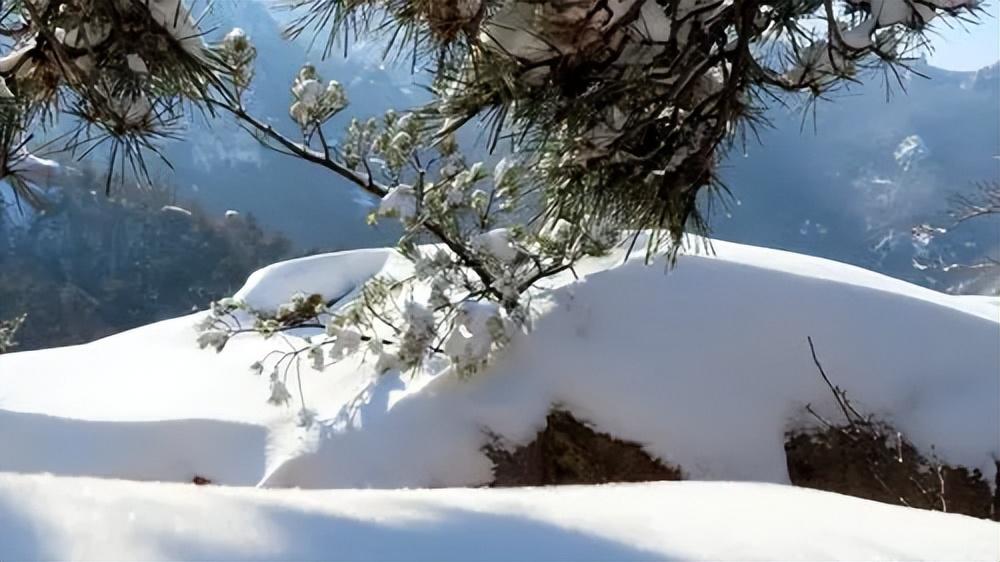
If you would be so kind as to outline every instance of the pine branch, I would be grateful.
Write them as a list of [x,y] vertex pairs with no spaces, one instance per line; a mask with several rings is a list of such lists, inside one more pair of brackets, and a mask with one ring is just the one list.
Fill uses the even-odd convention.
[[[374,179],[370,170],[364,175],[357,172],[333,158],[329,153],[325,154],[294,141],[279,132],[272,126],[262,122],[248,113],[242,108],[216,100],[210,99],[212,105],[226,111],[255,129],[263,135],[281,145],[294,155],[307,161],[325,168],[348,180],[366,192],[380,198],[389,193],[389,188]],[[473,271],[490,293],[497,297],[503,296],[496,288],[496,278],[474,254],[468,247],[448,234],[445,228],[431,221],[423,221],[421,226],[443,243],[458,256],[462,263]]]
[[208,99],[211,105],[231,113],[236,118],[244,122],[263,135],[281,145],[295,156],[325,168],[348,180],[368,193],[377,197],[382,198],[389,192],[389,188],[374,180],[370,173],[365,176],[355,171],[330,157],[329,153],[322,153],[290,139],[276,130],[273,126],[262,122],[248,113],[242,107],[237,107],[212,99]]

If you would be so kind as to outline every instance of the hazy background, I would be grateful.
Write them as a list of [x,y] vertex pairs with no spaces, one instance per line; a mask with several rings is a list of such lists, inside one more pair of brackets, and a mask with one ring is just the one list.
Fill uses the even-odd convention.
[[[762,132],[761,141],[734,151],[725,163],[724,178],[735,196],[732,207],[714,218],[717,237],[817,254],[861,265],[927,284],[935,282],[911,266],[913,258],[927,249],[912,246],[909,229],[916,224],[941,219],[950,193],[968,191],[974,182],[1000,178],[1000,76],[995,65],[1000,57],[996,6],[987,6],[983,24],[966,28],[941,26],[937,50],[916,70],[930,77],[906,76],[904,88],[892,83],[889,102],[882,77],[835,95],[831,103],[822,102],[807,117],[800,108],[774,108],[769,115],[774,127]],[[213,128],[195,127],[190,141],[170,149],[175,160],[184,163],[173,177],[181,196],[195,198],[214,213],[233,208],[254,213],[266,225],[281,230],[302,248],[346,248],[391,243],[393,236],[366,228],[363,219],[371,204],[361,193],[323,171],[263,149],[233,126]],[[268,11],[260,1],[217,2],[211,18],[218,22],[220,35],[236,24],[248,31],[261,52],[253,97],[255,109],[289,134],[295,129],[286,116],[291,79],[303,61],[316,62],[326,77],[345,83],[352,104],[332,127],[336,128],[353,116],[366,116],[420,102],[422,75],[412,75],[407,64],[383,66],[376,45],[353,47],[346,59],[339,53],[322,62],[304,41],[292,45],[278,37],[283,13]],[[979,244],[998,243],[997,235],[979,240]]]
[[[251,270],[273,260],[310,252],[392,244],[395,233],[366,226],[365,217],[374,203],[356,188],[315,166],[269,151],[226,118],[207,123],[203,117],[192,119],[182,141],[165,146],[175,170],[158,170],[156,194],[136,194],[125,188],[110,201],[88,194],[103,184],[92,166],[76,164],[79,173],[50,193],[57,204],[43,214],[0,208],[0,319],[24,312],[49,320],[25,324],[24,347],[74,343],[186,311],[235,290]],[[725,161],[723,176],[733,195],[729,206],[713,214],[715,237],[813,254],[852,263],[942,290],[990,293],[1000,285],[996,279],[919,269],[913,265],[936,259],[968,262],[1000,247],[1000,224],[988,222],[959,230],[946,241],[923,245],[912,240],[911,228],[919,223],[944,221],[950,194],[971,191],[975,182],[1000,179],[1000,41],[996,6],[988,6],[983,24],[966,29],[941,27],[937,50],[916,68],[929,77],[905,76],[905,91],[894,83],[889,101],[885,84],[876,79],[836,95],[833,103],[821,103],[807,117],[800,108],[774,108],[768,113],[774,127],[762,131],[760,140],[734,150]],[[316,63],[324,77],[344,83],[352,105],[334,120],[331,130],[341,129],[351,118],[378,115],[390,107],[405,108],[426,100],[420,86],[427,78],[412,74],[408,65],[384,65],[377,45],[358,45],[323,62],[305,41],[291,43],[281,38],[283,14],[270,11],[260,0],[217,0],[204,20],[218,39],[234,26],[245,28],[259,50],[257,75],[251,95],[250,110],[292,136],[297,131],[287,116],[290,81],[304,62]],[[95,231],[81,247],[74,232]],[[124,294],[140,296],[122,310]],[[191,212],[162,211],[165,204]],[[88,317],[74,313],[87,302]]]

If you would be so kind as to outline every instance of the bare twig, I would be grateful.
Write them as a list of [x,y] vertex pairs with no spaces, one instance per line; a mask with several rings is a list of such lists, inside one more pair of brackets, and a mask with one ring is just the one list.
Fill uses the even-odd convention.
[[843,391],[831,382],[817,356],[812,338],[808,335],[807,339],[810,349],[813,361],[824,381],[832,392],[845,418],[851,427],[855,427],[855,420],[851,413],[854,409],[848,407],[843,396]]

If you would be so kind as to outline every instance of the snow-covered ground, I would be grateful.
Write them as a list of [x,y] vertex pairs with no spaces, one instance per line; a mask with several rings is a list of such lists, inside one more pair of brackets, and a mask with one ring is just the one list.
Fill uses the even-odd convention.
[[[980,468],[991,480],[1000,439],[1000,308],[989,299],[948,296],[833,261],[716,241],[716,256],[684,256],[674,271],[633,261],[620,266],[620,255],[592,261],[577,270],[585,277],[575,284],[569,276],[552,280],[536,297],[537,327],[489,370],[468,381],[433,372],[378,377],[356,356],[316,373],[303,363],[304,396],[319,421],[307,430],[296,425],[297,404],[287,408],[267,405],[268,381],[250,374],[249,365],[286,341],[238,335],[221,354],[197,349],[193,326],[201,314],[161,322],[81,346],[4,355],[0,365],[0,470],[188,482],[197,475],[225,484],[282,487],[430,487],[475,485],[490,481],[491,464],[481,452],[487,430],[517,444],[530,440],[553,404],[563,405],[601,430],[645,444],[650,452],[681,466],[688,478],[787,482],[783,445],[784,430],[803,420],[803,405],[811,402],[830,418],[837,418],[831,395],[812,364],[806,337],[811,335],[827,372],[865,411],[884,416],[921,450],[935,450],[945,461]],[[238,295],[259,308],[273,308],[298,291],[340,298],[375,273],[405,272],[409,264],[388,250],[369,250],[312,257],[274,265],[254,274]]]
[[768,484],[688,482],[522,489],[486,489],[279,491],[40,476],[0,475],[0,558],[7,560],[49,559],[76,560],[459,560],[878,560],[995,560],[1000,547],[996,523],[960,516],[904,508],[817,491]]
[[[476,486],[491,480],[491,464],[481,451],[489,432],[512,444],[529,442],[553,405],[561,405],[605,432],[639,443],[695,480],[788,482],[783,445],[785,430],[807,422],[805,403],[834,419],[838,410],[812,362],[806,337],[811,336],[827,372],[861,408],[894,424],[918,449],[935,451],[945,462],[979,468],[992,482],[1000,446],[1000,307],[995,299],[944,295],[847,265],[780,251],[716,242],[716,255],[686,255],[673,270],[616,255],[582,264],[580,282],[568,275],[551,280],[534,295],[535,331],[509,348],[503,359],[470,380],[459,380],[447,371],[378,375],[356,355],[317,373],[302,363],[303,394],[317,421],[307,428],[297,425],[298,397],[290,408],[267,405],[268,380],[251,374],[248,365],[290,342],[247,335],[236,337],[220,354],[196,348],[194,327],[202,313],[154,324],[81,346],[0,356],[0,472],[51,473],[60,477],[3,476],[0,488],[1,558],[41,555],[87,557],[301,558],[335,555],[339,537],[357,537],[344,556],[389,558],[409,540],[430,549],[409,551],[419,557],[553,558],[545,554],[595,552],[595,558],[691,557],[782,558],[997,558],[1000,529],[995,523],[907,510],[783,487],[712,483],[540,491],[314,492],[233,490],[72,479],[81,476],[190,483],[197,475],[219,484],[281,488],[379,488]],[[254,274],[237,296],[258,308],[274,308],[298,291],[342,298],[374,274],[406,275],[409,264],[389,250],[368,250],[318,256],[277,264]],[[114,527],[119,517],[144,522],[104,542],[90,528]],[[751,546],[762,525],[786,540],[757,551]],[[457,550],[433,550],[446,532]],[[239,529],[260,529],[261,539],[247,540]],[[722,518],[718,529],[705,522],[706,512]],[[493,523],[500,529],[488,537],[479,531]],[[64,538],[48,546],[47,529]],[[171,535],[178,524],[191,532]]]

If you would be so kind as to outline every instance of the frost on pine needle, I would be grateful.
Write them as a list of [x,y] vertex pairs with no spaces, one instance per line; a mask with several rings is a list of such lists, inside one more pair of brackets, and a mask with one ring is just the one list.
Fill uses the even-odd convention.
[[325,353],[321,344],[314,344],[309,348],[308,357],[311,362],[313,370],[322,371],[325,366]]
[[384,114],[382,126],[371,142],[370,152],[379,159],[383,169],[389,177],[398,178],[404,168],[412,163],[412,157],[423,141],[421,131],[423,123],[411,113],[400,114],[390,109]]
[[217,352],[221,352],[229,340],[230,334],[224,330],[210,329],[198,333],[197,342],[200,348],[212,347]]
[[[221,301],[213,307],[215,318],[234,333],[250,330],[267,337],[280,333],[293,334],[299,329],[322,330],[322,335],[310,335],[307,342],[289,351],[277,351],[260,361],[263,370],[274,364],[284,372],[292,368],[324,369],[329,364],[358,353],[377,373],[406,372],[450,366],[456,374],[468,378],[486,366],[510,341],[516,329],[526,330],[531,323],[525,294],[536,280],[557,273],[599,245],[589,241],[598,222],[583,214],[586,224],[566,228],[557,244],[545,242],[538,225],[529,228],[516,224],[512,212],[526,182],[528,166],[520,156],[503,160],[494,167],[492,177],[481,162],[467,163],[455,145],[447,142],[433,147],[414,114],[388,112],[381,121],[353,121],[348,127],[345,149],[354,168],[388,180],[374,216],[400,218],[406,228],[397,250],[412,263],[412,275],[401,278],[374,278],[363,284],[350,299],[328,307],[322,295],[298,295],[271,311],[251,310],[234,301]],[[320,91],[308,75],[301,75],[295,95],[309,103]],[[418,245],[418,236],[422,228],[432,228],[448,242],[440,245]],[[220,323],[210,321],[205,329],[219,329]]]
[[226,34],[223,40],[223,48],[233,51],[241,51],[247,49],[250,45],[250,40],[248,34],[241,27],[235,27]]
[[425,306],[413,300],[406,302],[402,320],[406,327],[400,342],[398,354],[399,362],[404,366],[413,368],[421,364],[427,351],[432,345],[432,341],[438,333],[433,312]]
[[500,193],[508,196],[514,195],[510,191],[516,188],[520,182],[521,176],[524,172],[522,163],[519,158],[512,156],[505,156],[498,161],[493,170],[493,181],[496,188]]
[[454,326],[444,344],[444,351],[451,359],[458,373],[464,376],[473,374],[486,364],[493,349],[505,344],[511,338],[508,324],[502,317],[498,304],[487,302],[465,302],[459,307]]
[[227,33],[217,51],[220,59],[225,68],[226,77],[233,83],[235,96],[239,102],[252,82],[254,75],[254,69],[253,64],[256,59],[257,52],[249,36],[243,29],[236,27]]
[[267,401],[274,405],[282,405],[286,404],[292,399],[292,395],[288,390],[284,381],[278,374],[277,370],[271,373],[270,382],[270,395]]
[[304,65],[294,80],[291,90],[293,101],[289,109],[289,113],[293,120],[305,131],[309,131],[321,125],[345,108],[348,103],[344,89],[337,81],[331,80],[324,86],[321,77],[312,65]]
[[512,242],[510,231],[504,228],[498,228],[475,236],[472,240],[473,247],[490,256],[503,262],[512,262],[521,254]]
[[334,336],[334,342],[329,351],[329,358],[334,361],[339,360],[359,350],[363,341],[362,335],[358,330],[350,328],[340,328],[336,332],[331,334],[328,329],[328,335]]

